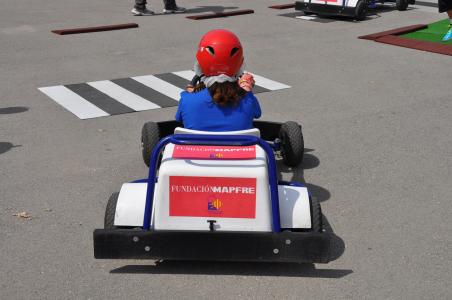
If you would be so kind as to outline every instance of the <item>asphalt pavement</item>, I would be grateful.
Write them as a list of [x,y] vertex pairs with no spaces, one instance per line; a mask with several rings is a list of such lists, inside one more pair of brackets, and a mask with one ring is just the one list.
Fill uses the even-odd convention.
[[[447,56],[362,40],[358,36],[409,25],[446,19],[431,7],[416,6],[404,12],[383,8],[362,22],[341,19],[326,23],[302,20],[287,15],[295,10],[271,10],[267,6],[284,2],[256,0],[201,1],[179,0],[178,4],[192,10],[188,14],[133,17],[130,12],[132,1],[76,1],[1,1],[0,18],[0,299],[407,299],[450,299],[452,292],[450,281],[452,265],[451,173],[452,167],[452,104],[451,88],[452,60]],[[165,262],[123,260],[94,260],[93,255],[92,230],[102,227],[106,201],[124,182],[145,177],[147,169],[142,161],[139,144],[141,127],[148,120],[159,121],[172,119],[177,109],[173,107],[81,120],[37,89],[43,87],[186,70],[192,68],[197,42],[204,33],[213,28],[227,28],[238,34],[242,41],[248,70],[292,87],[258,95],[263,112],[262,120],[279,121],[295,120],[303,125],[306,151],[303,167],[295,169],[282,169],[281,178],[306,182],[321,203],[324,215],[335,236],[332,262],[323,265],[297,264]],[[126,23],[137,22],[140,28],[63,36],[50,33],[56,29]],[[197,21],[186,19],[186,15],[233,9],[255,9],[252,15]],[[163,4],[153,0],[149,8],[160,12]]]

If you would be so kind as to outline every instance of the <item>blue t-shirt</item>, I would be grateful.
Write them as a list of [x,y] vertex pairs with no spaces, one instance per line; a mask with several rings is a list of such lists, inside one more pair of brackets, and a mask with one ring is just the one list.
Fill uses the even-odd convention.
[[257,99],[252,92],[247,92],[237,105],[233,106],[218,106],[213,100],[207,88],[195,93],[182,92],[177,112],[175,117],[177,121],[182,122],[185,128],[197,130],[218,132],[225,131],[232,131],[249,129],[253,128],[253,119],[261,117],[261,109]]

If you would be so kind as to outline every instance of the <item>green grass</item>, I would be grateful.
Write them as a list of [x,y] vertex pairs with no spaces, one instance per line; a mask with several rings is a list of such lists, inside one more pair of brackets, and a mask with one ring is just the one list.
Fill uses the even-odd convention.
[[449,19],[445,19],[428,25],[428,28],[409,33],[401,35],[399,36],[411,39],[426,41],[444,44],[447,45],[452,45],[452,40],[445,42],[441,41],[443,37],[450,28],[449,25],[450,24]]

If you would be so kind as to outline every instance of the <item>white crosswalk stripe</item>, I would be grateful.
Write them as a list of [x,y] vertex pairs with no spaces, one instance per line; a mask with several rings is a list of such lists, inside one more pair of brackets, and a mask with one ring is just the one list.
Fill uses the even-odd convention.
[[88,84],[121,103],[131,108],[136,111],[140,111],[158,108],[161,107],[131,92],[108,80],[103,80],[105,81],[88,82]]
[[144,76],[134,77],[131,78],[153,89],[174,99],[175,100],[179,101],[180,98],[180,94],[183,90],[171,84],[152,75],[148,75]]
[[[42,92],[81,119],[86,119],[113,115],[131,112],[177,106],[183,87],[190,82],[195,74],[192,70],[185,70],[176,72],[153,75],[138,76],[134,77],[109,80],[105,80],[82,83],[37,88]],[[289,88],[291,87],[285,84],[254,74],[256,85],[254,92],[257,93]]]
[[290,86],[284,84],[267,78],[257,75],[252,73],[255,80],[255,84],[262,87],[272,91],[277,90],[290,88]]
[[187,71],[182,71],[174,72],[172,73],[181,77],[190,81],[191,81],[194,76],[196,75],[194,71],[192,70],[185,70]]
[[65,87],[60,85],[61,86],[45,87],[39,88],[39,90],[48,96],[71,112],[81,119],[86,119],[99,117],[106,116],[110,115],[72,91]]

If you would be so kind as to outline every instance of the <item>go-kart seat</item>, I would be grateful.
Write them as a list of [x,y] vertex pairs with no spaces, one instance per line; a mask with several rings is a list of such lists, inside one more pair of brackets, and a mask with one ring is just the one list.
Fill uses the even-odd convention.
[[181,127],[176,127],[174,131],[174,134],[192,134],[213,135],[248,135],[253,136],[260,137],[260,130],[257,128],[253,128],[244,130],[234,131],[217,132],[205,131],[201,131],[189,129]]

